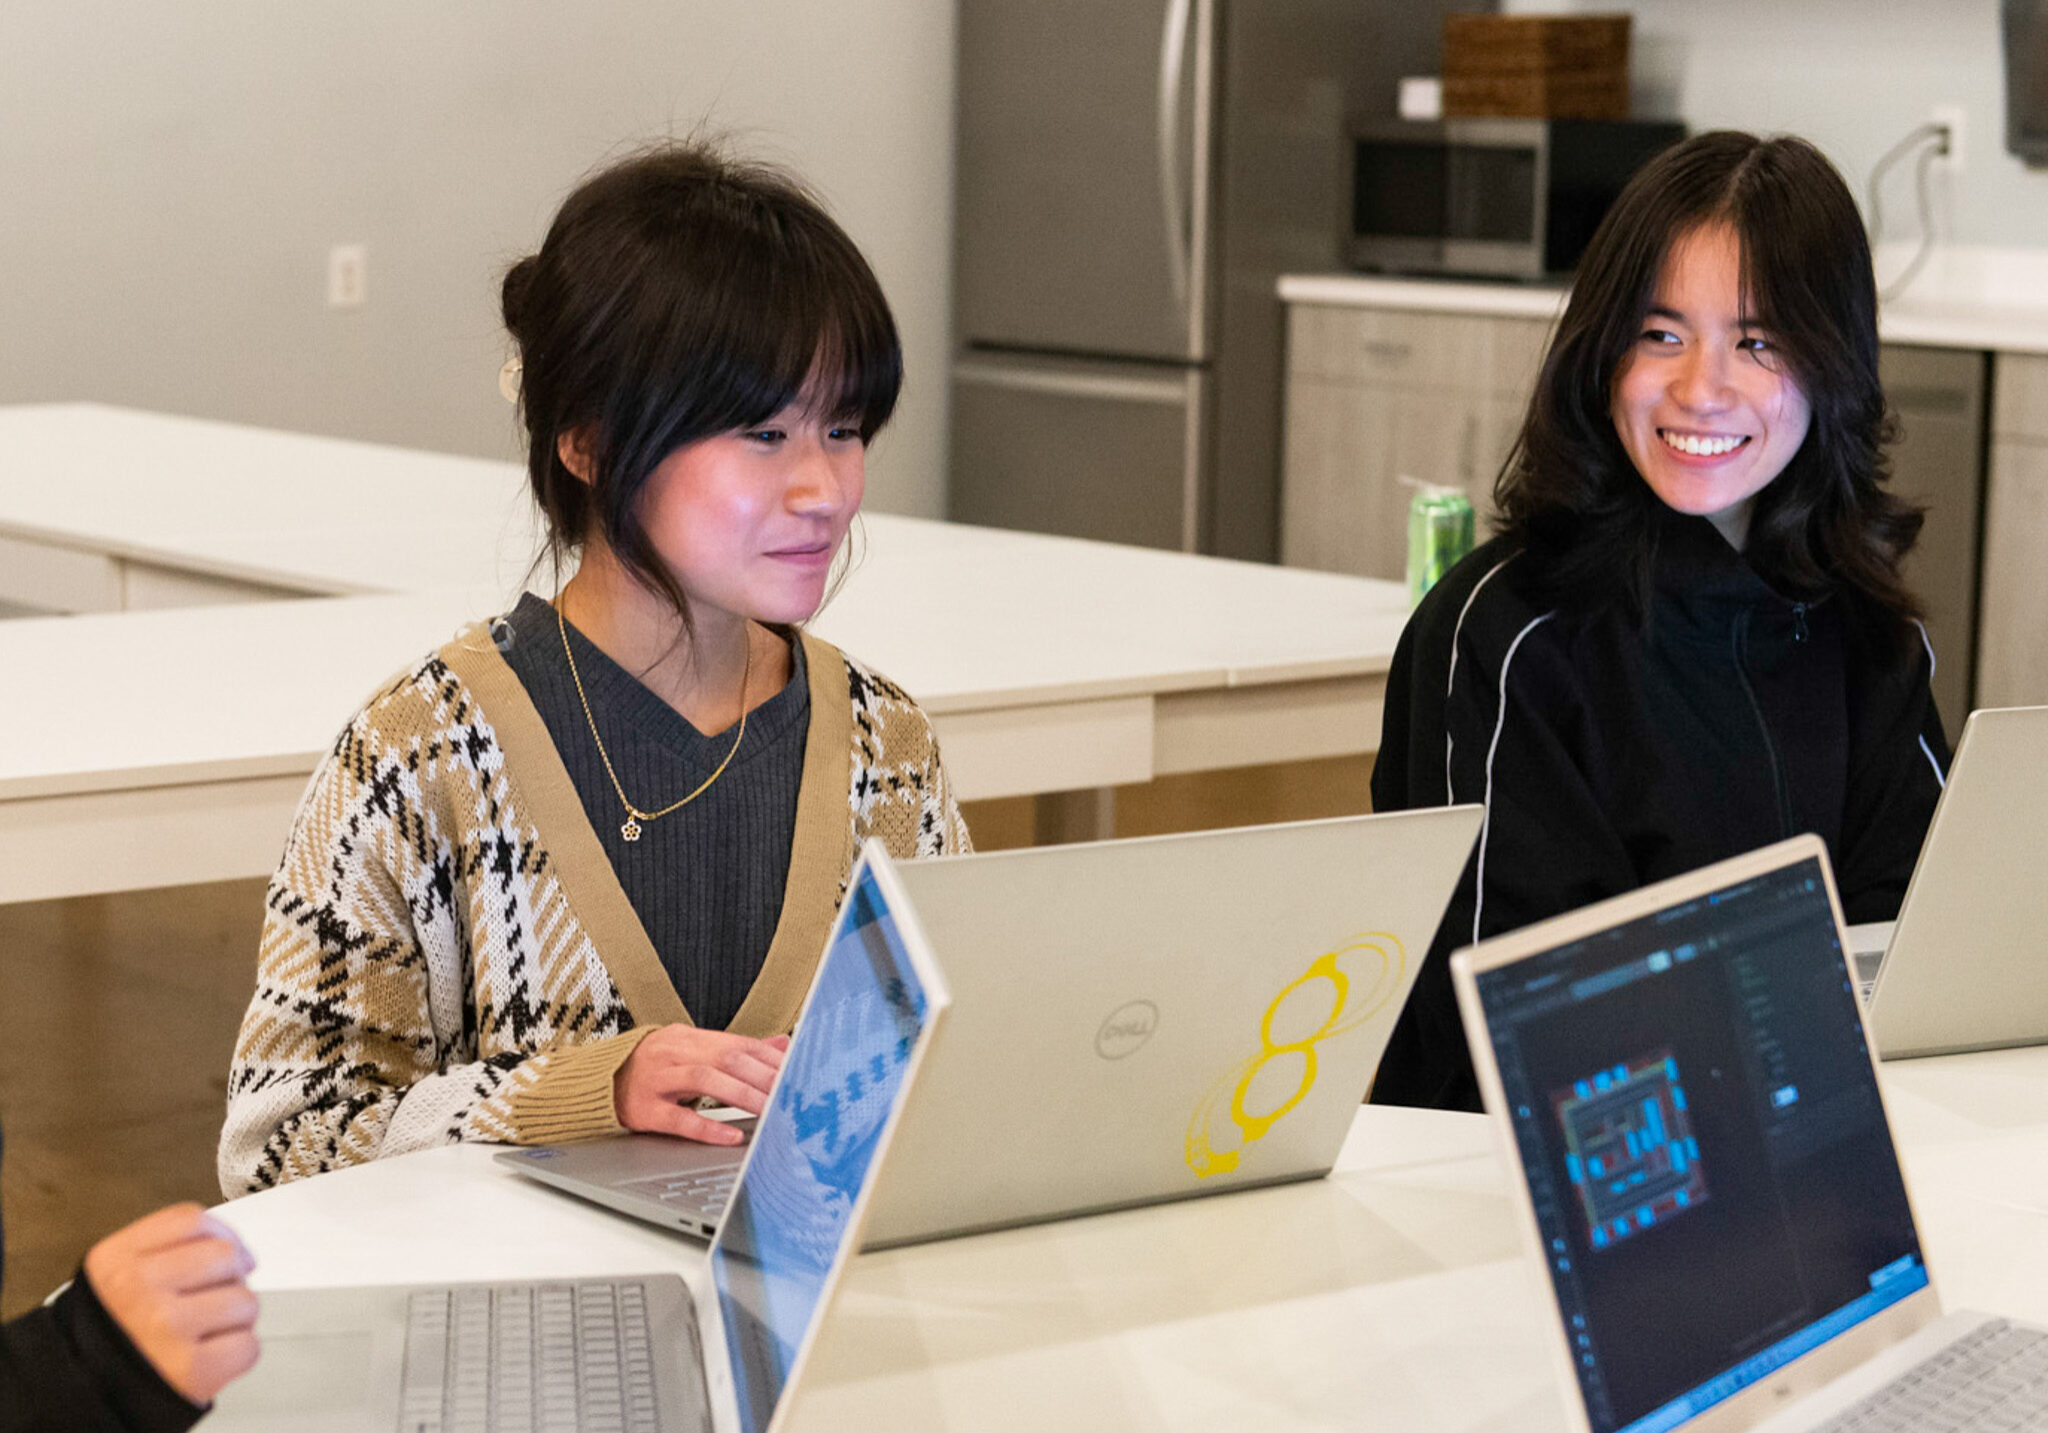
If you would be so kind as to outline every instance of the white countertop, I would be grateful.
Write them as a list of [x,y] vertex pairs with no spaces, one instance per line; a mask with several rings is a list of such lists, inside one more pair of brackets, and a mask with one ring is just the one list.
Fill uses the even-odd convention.
[[[1880,318],[1880,337],[1887,343],[2048,354],[2048,251],[1959,248],[1939,250],[1899,298],[1884,306]],[[1282,276],[1278,292],[1285,302],[1551,320],[1559,314],[1567,290],[1563,286],[1503,282],[1442,280],[1349,273]],[[1886,245],[1876,257],[1880,283],[1889,283],[1910,260],[1910,251]]]
[[538,529],[520,465],[89,403],[0,406],[0,534],[320,596],[419,591],[429,587],[484,587],[516,592],[538,546]]
[[[537,540],[519,466],[81,404],[0,408],[0,576],[36,582],[71,573],[92,615],[0,621],[0,667],[20,677],[0,706],[0,902],[262,874],[273,866],[305,780],[345,720],[386,678],[449,638],[466,621],[505,609],[523,585],[548,591],[548,574],[527,578]],[[862,518],[850,572],[812,627],[915,693],[932,717],[962,800],[1088,790],[1182,772],[1369,752],[1379,732],[1385,673],[1409,607],[1399,583],[873,513]],[[88,601],[143,607],[161,592],[198,605],[106,612]]]
[[[881,515],[865,518],[866,552],[837,597],[810,626],[911,689],[934,717],[999,708],[1265,686],[1383,673],[1408,612],[1404,589],[1392,583]],[[0,800],[310,771],[350,713],[386,679],[478,617],[504,609],[515,590],[492,580],[411,592],[8,621],[0,631],[0,653],[12,671],[41,677],[0,708]]]
[[[13,671],[42,675],[21,700],[0,704],[0,799],[307,771],[374,686],[452,635],[465,621],[506,608],[520,589],[539,543],[519,466],[82,404],[0,408],[0,534],[308,593],[312,600],[11,620],[0,631],[0,651]],[[1383,674],[1408,612],[1405,590],[1396,583],[883,514],[862,515],[844,584],[810,626],[911,689],[933,715],[1339,679]]]
[[1442,280],[1357,273],[1286,275],[1278,281],[1282,301],[1293,303],[1469,314],[1491,317],[1521,317],[1552,320],[1561,312],[1568,289],[1561,285],[1527,284],[1503,281]]
[[[1479,1116],[1365,1106],[1330,1178],[862,1255],[852,1265],[794,1412],[795,1428],[1170,1430],[1383,1428],[1534,1433],[1565,1427],[1545,1333],[1541,1275],[1525,1254],[1492,1127]],[[494,1164],[487,1145],[445,1147],[301,1181],[230,1203],[221,1212],[256,1252],[259,1289],[491,1278],[602,1276],[661,1269],[698,1277],[703,1247],[525,1182]],[[2048,1048],[1887,1063],[1880,1073],[1927,1254],[1945,1304],[2048,1321]]]
[[[791,1428],[936,1433],[946,1430],[1192,1430],[1373,1428],[1535,1433],[1563,1430],[1532,1271],[1523,1263],[1489,1123],[1477,1116],[1366,1106],[1330,1178],[866,1254],[852,1262],[792,1410]],[[612,1277],[655,1270],[702,1278],[704,1246],[528,1183],[493,1162],[489,1145],[441,1147],[295,1182],[219,1208],[256,1255],[258,1289],[498,1278]]]
[[1885,307],[1880,317],[1880,335],[1883,342],[2019,353],[2048,353],[2048,289],[2043,290],[2040,297],[2024,304],[2002,304],[1933,298],[1923,299],[1911,293]]
[[[239,652],[272,652],[294,626],[322,651],[349,615],[387,610],[411,638],[400,644],[358,620],[351,628],[389,655],[359,681],[373,681],[447,637],[458,591],[472,616],[503,610],[525,585],[546,590],[546,572],[526,580],[541,542],[520,465],[81,403],[0,408],[0,534],[322,597],[429,595],[427,602],[289,608],[259,616],[216,607],[208,615],[126,614],[9,625],[8,638],[60,665],[71,641],[133,659],[169,633],[231,628]],[[958,709],[971,692],[979,703],[1063,700],[1323,679],[1384,671],[1409,606],[1400,583],[877,513],[858,519],[850,571],[811,627],[912,689],[932,712]],[[0,785],[14,774],[0,739]]]

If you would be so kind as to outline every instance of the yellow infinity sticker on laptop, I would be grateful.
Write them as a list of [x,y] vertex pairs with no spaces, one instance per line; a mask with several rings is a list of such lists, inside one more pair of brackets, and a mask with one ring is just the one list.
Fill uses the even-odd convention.
[[[1186,1133],[1186,1163],[1200,1179],[1235,1171],[1244,1148],[1262,1138],[1312,1091],[1318,1076],[1317,1043],[1360,1026],[1380,1010],[1400,987],[1407,957],[1401,940],[1389,932],[1374,932],[1353,937],[1347,944],[1321,955],[1276,995],[1260,1019],[1258,1051],[1234,1067],[1205,1094]],[[1227,1094],[1227,1117],[1237,1134],[1221,1131],[1226,1147],[1217,1147],[1216,1115]],[[1296,1081],[1290,1093],[1285,1086],[1290,1073]]]

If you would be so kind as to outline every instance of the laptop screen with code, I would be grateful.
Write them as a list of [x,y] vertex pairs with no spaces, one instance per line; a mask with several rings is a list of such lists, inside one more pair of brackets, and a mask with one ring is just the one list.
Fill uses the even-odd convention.
[[1479,974],[1476,982],[1568,1342],[1592,1426],[1601,1433],[1646,1433],[1675,1427],[1928,1283],[1819,861],[1810,857]]

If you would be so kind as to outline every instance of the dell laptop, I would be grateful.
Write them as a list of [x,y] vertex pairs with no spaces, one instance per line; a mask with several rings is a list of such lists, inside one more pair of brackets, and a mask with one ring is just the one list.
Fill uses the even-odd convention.
[[[938,955],[956,999],[945,1044],[936,1051],[904,1118],[867,1227],[870,1248],[1318,1176],[1332,1167],[1478,832],[1480,808],[1468,806],[930,859],[892,867],[906,904],[897,914]],[[631,1136],[498,1155],[520,1173],[667,1226],[694,1232],[715,1221],[715,1177],[661,1164],[703,1161],[704,1149],[657,1137]]]
[[623,1279],[265,1292],[258,1327],[264,1355],[250,1375],[224,1390],[206,1426],[220,1430],[451,1433],[464,1429],[605,1430],[609,1433],[766,1433],[782,1426],[796,1382],[851,1254],[895,1126],[951,1000],[938,968],[896,916],[901,900],[885,867],[865,861],[857,867],[776,1086],[755,1130],[726,1215],[694,1289],[673,1272]]
[[[1977,1314],[1941,1314],[1884,1110],[1822,841],[1806,835],[1490,940],[1453,956],[1453,978],[1486,1103],[1503,1134],[1513,1199],[1536,1260],[1571,1426],[1582,1433],[1714,1433],[1719,1430],[2010,1428],[2048,1417],[2048,1333]],[[1966,1409],[1982,1421],[1941,1421]]]
[[910,1105],[866,1234],[871,1247],[1324,1176],[1335,1162],[1470,852],[1482,813],[1466,806],[964,856],[902,865],[897,872],[920,927],[954,982],[956,1019]]

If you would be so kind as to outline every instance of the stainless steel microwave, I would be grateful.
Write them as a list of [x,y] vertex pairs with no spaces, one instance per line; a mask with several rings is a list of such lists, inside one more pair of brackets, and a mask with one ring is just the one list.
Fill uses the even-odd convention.
[[1685,135],[1677,122],[1462,118],[1383,125],[1354,135],[1354,181],[1349,256],[1354,267],[1392,272],[1538,279],[1571,271],[1605,213],[1629,179],[1647,160]]

